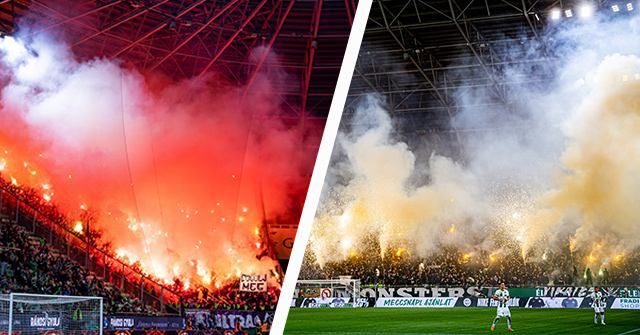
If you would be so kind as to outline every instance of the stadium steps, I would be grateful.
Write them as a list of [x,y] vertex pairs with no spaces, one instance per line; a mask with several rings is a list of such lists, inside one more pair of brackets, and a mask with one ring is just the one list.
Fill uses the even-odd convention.
[[[18,226],[18,228],[25,232],[29,233],[28,242],[36,251],[41,245],[42,238],[32,234],[28,232],[24,227]],[[98,275],[93,271],[88,271],[88,278],[94,277],[101,281],[105,287],[112,289],[119,289],[112,283],[106,280],[102,276]],[[61,252],[53,246],[47,245],[49,253],[54,256],[58,256],[66,259],[70,259],[67,255]],[[132,298],[130,294],[124,292],[120,292],[123,297]]]
[[[0,221],[7,223],[12,223],[19,227],[29,234],[28,244],[34,247],[39,248],[41,244],[41,237],[47,241],[49,236],[40,236],[24,226],[24,222],[19,222],[15,219],[25,219],[24,210],[19,217],[12,211],[13,205],[10,207],[0,207]],[[101,280],[103,284],[111,283],[103,277],[93,272],[82,262],[78,262],[70,255],[68,255],[64,248],[60,249],[57,246],[47,243],[48,249],[51,253],[75,262],[82,267],[92,275]],[[31,207],[27,204],[25,204],[27,215],[36,215],[40,224],[44,226],[56,226],[57,224],[49,220],[46,215]],[[164,288],[167,296],[172,294],[175,297],[180,295],[160,283],[151,279],[145,277],[141,275],[142,280],[153,283],[156,286]],[[131,292],[127,294],[124,289],[112,284],[110,286],[120,291],[124,296],[132,298],[137,296],[137,292]],[[132,273],[141,273],[123,263]],[[162,297],[153,295],[149,296],[160,302]],[[152,309],[156,309],[156,307],[144,302],[143,298],[143,304]],[[118,272],[119,267],[109,269],[110,272]],[[15,198],[11,191],[7,191],[9,196]],[[35,219],[32,216],[26,219],[30,222]],[[32,210],[36,214],[30,214]]]
[[[50,254],[56,257],[61,257],[69,261],[69,257],[55,247],[51,245],[47,244],[48,250]],[[43,238],[30,234],[28,238],[29,239],[28,243],[37,250],[41,245]],[[95,277],[104,283],[108,283],[103,277],[98,275],[93,271],[88,270],[88,276]],[[20,227],[24,230],[26,229]]]
[[[30,245],[36,249],[38,249],[41,245],[43,239],[34,235],[30,234],[28,242]],[[59,250],[55,248],[50,245],[47,245],[50,254],[57,257],[61,256],[66,258],[66,255],[62,254]]]
[[[24,227],[17,225],[18,229],[29,234],[28,239],[29,245],[37,251],[40,247],[43,239],[29,232]],[[112,282],[106,281],[103,277],[98,275],[92,271],[88,271],[87,279],[88,278],[94,277],[101,281],[106,288],[120,290]],[[56,248],[50,245],[47,245],[49,253],[55,256],[58,256],[66,259],[70,259],[66,254],[62,253]],[[121,296],[128,298],[132,298],[131,294],[120,291]],[[3,216],[0,220],[4,222],[11,222],[11,219],[7,218]]]

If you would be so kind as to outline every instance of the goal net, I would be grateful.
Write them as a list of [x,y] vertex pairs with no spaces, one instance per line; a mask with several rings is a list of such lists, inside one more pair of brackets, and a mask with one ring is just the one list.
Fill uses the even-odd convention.
[[351,276],[342,276],[333,279],[311,280],[300,280],[297,282],[296,293],[299,298],[312,298],[329,304],[339,298],[344,301],[355,307],[355,303],[360,297],[360,280],[351,278]]
[[84,335],[102,335],[103,327],[103,301],[101,297],[61,296],[18,293],[0,295],[0,333],[24,335],[34,334],[61,335],[73,334]]

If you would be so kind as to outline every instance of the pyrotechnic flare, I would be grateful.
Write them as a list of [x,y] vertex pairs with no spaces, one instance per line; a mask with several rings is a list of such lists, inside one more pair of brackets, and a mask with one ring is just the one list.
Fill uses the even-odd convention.
[[[226,82],[213,74],[203,79],[172,82],[156,74],[143,74],[106,59],[95,59],[85,62],[76,61],[66,45],[39,35],[30,39],[8,36],[0,38],[0,67],[3,76],[0,121],[0,146],[7,149],[0,162],[0,173],[14,185],[40,189],[44,201],[53,202],[74,219],[86,213],[96,213],[90,230],[103,230],[105,239],[111,242],[119,256],[140,264],[144,271],[171,283],[174,277],[190,278],[184,283],[212,285],[213,273],[219,278],[231,278],[245,272],[268,273],[278,263],[270,257],[257,258],[256,245],[264,241],[254,228],[276,218],[295,221],[299,206],[292,201],[306,190],[307,170],[315,153],[300,150],[300,135],[297,130],[289,131],[275,116],[280,104],[273,97],[271,85],[285,79],[278,77],[257,77],[245,100],[240,99],[244,88]],[[263,210],[255,194],[263,194],[267,207]],[[75,224],[71,229],[83,233],[87,225]],[[260,126],[251,128],[250,118],[255,118]],[[199,260],[190,266],[189,260]]]
[[544,208],[528,226],[529,242],[535,242],[537,238],[558,229],[561,224],[575,226],[572,243],[574,249],[602,246],[601,240],[605,240],[607,244],[623,250],[637,247],[640,228],[636,220],[640,214],[637,199],[640,182],[636,172],[640,170],[640,95],[640,80],[624,80],[626,74],[640,72],[640,58],[633,56],[613,55],[606,58],[592,73],[584,88],[587,97],[566,124],[568,143],[562,157],[562,164],[568,172],[559,177],[557,186],[547,195],[541,198],[540,207]]
[[[473,221],[485,216],[474,178],[459,165],[447,158],[435,155],[429,160],[430,183],[420,186],[408,185],[408,180],[417,167],[415,157],[406,144],[391,139],[391,121],[379,102],[374,97],[359,111],[375,122],[373,127],[358,135],[342,134],[339,144],[347,164],[341,165],[344,174],[353,174],[350,182],[345,186],[332,185],[331,190],[326,196],[320,214],[314,225],[314,232],[311,246],[320,261],[334,260],[346,257],[351,249],[362,251],[364,239],[370,234],[376,234],[383,252],[391,246],[408,245],[420,255],[434,250],[437,241],[455,224],[463,225],[468,221]],[[336,233],[342,238],[338,249],[333,242]],[[456,236],[452,235],[450,239],[455,240]]]
[[[423,153],[422,148],[431,145],[396,139],[394,125],[380,101],[373,96],[356,108],[350,127],[342,129],[315,222],[310,247],[319,264],[347,259],[352,251],[365,252],[371,247],[363,241],[373,235],[382,251],[402,247],[419,257],[427,256],[449,245],[465,251],[463,258],[470,259],[474,252],[486,251],[489,263],[499,262],[502,254],[514,249],[526,261],[547,261],[552,253],[568,246],[573,256],[592,266],[607,264],[619,255],[638,250],[640,227],[636,222],[640,212],[637,200],[640,196],[640,92],[640,40],[616,33],[620,31],[640,32],[640,19],[631,17],[615,21],[594,21],[564,29],[560,25],[551,40],[557,45],[553,72],[555,78],[545,84],[544,89],[523,85],[506,92],[512,110],[491,111],[461,108],[452,121],[454,128],[477,128],[480,123],[488,129],[465,133],[461,140],[463,146],[460,157],[442,157],[437,150]],[[461,106],[486,104],[490,93],[464,90],[455,95]],[[534,68],[507,67],[503,72],[504,79],[532,77]],[[526,129],[513,127],[513,121],[527,124]]]

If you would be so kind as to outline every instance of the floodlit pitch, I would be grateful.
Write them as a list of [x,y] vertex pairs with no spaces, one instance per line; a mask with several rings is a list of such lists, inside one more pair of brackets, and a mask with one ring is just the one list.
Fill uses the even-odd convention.
[[505,320],[498,323],[494,332],[490,331],[491,321],[495,315],[495,310],[487,308],[409,309],[404,308],[400,309],[391,308],[379,309],[374,308],[332,309],[290,309],[285,335],[303,334],[307,335],[336,334],[352,335],[401,334],[566,334],[610,334],[615,335],[640,334],[640,311],[630,310],[607,310],[607,326],[593,324],[593,311],[589,309],[512,309],[512,315],[514,332],[507,332]]

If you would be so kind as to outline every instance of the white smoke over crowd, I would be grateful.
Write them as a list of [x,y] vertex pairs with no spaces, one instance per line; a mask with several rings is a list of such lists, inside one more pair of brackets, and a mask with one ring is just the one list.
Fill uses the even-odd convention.
[[88,210],[96,221],[92,229],[100,228],[118,254],[140,264],[145,271],[170,282],[174,277],[210,284],[220,284],[243,273],[266,273],[277,264],[271,257],[256,258],[266,247],[263,243],[262,220],[294,214],[299,206],[293,202],[305,193],[308,170],[314,154],[300,150],[300,132],[286,128],[274,115],[278,113],[279,103],[273,96],[274,86],[285,77],[261,74],[250,89],[227,81],[214,74],[202,79],[187,79],[176,82],[158,74],[143,74],[114,60],[97,58],[89,61],[78,61],[65,44],[39,35],[28,38],[6,36],[0,39],[0,85],[2,98],[0,108],[0,141],[3,177],[42,191],[44,198],[60,207],[72,218],[79,218]]
[[[546,250],[560,249],[569,242],[571,250],[585,256],[588,264],[599,266],[639,248],[640,185],[640,63],[640,21],[636,16],[616,20],[600,18],[566,26],[556,25],[547,34],[547,52],[534,41],[527,41],[526,57],[544,59],[541,66],[514,65],[503,70],[501,74],[508,83],[538,77],[534,70],[552,73],[552,80],[541,83],[526,82],[506,92],[507,108],[461,108],[451,121],[451,126],[459,131],[462,144],[459,157],[444,157],[438,149],[425,153],[420,145],[409,146],[404,139],[413,134],[398,135],[382,98],[373,95],[359,106],[349,129],[342,128],[315,222],[310,247],[319,263],[342,260],[351,255],[369,252],[367,239],[374,236],[383,250],[393,248],[421,257],[437,252],[442,246],[454,246],[465,252],[481,250],[498,253],[505,243],[517,244],[526,260],[540,260]],[[494,95],[487,90],[458,90],[455,98],[459,106],[481,105]],[[508,58],[522,57],[522,44],[505,49]],[[424,164],[415,158],[426,154],[431,158]],[[455,76],[464,77],[464,71]]]

